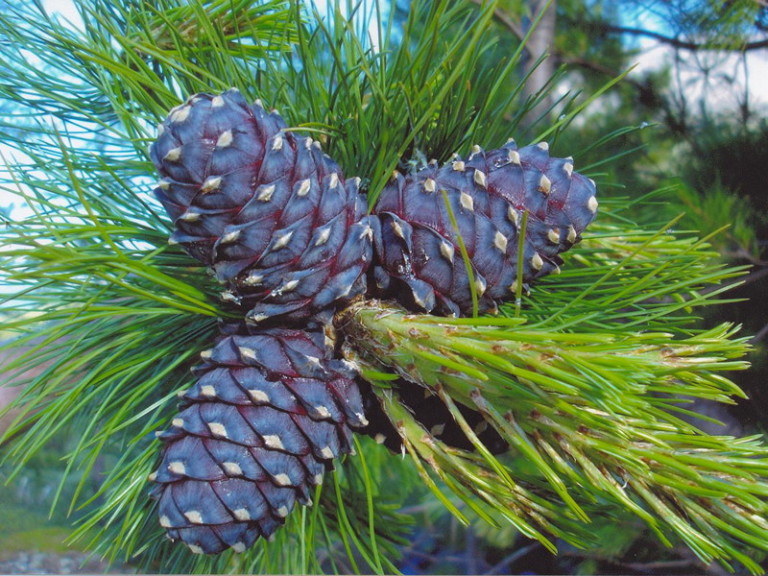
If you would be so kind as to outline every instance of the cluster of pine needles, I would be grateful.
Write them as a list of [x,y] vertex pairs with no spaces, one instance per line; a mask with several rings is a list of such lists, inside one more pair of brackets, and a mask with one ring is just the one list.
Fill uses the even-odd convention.
[[[6,145],[0,190],[17,196],[23,215],[6,216],[0,236],[3,349],[14,358],[4,369],[26,387],[15,405],[21,413],[3,441],[2,454],[10,482],[32,456],[61,435],[73,435],[62,458],[63,479],[55,505],[82,512],[75,536],[109,559],[140,561],[146,569],[188,572],[243,572],[392,571],[412,520],[397,511],[407,499],[434,497],[461,521],[510,526],[555,552],[558,539],[580,547],[593,546],[591,524],[627,512],[642,520],[665,544],[684,542],[702,559],[757,572],[768,548],[768,449],[761,439],[712,436],[699,430],[703,418],[688,408],[695,398],[729,404],[743,395],[725,374],[745,368],[746,339],[731,325],[701,328],[699,309],[728,301],[723,293],[745,270],[724,265],[707,241],[670,223],[636,224],[644,204],[601,186],[601,215],[570,254],[561,274],[540,282],[518,302],[503,306],[498,316],[454,319],[408,314],[385,302],[363,302],[345,310],[339,320],[353,354],[404,442],[404,457],[392,455],[366,437],[356,439],[356,454],[341,461],[313,499],[318,504],[295,512],[271,542],[260,542],[245,554],[198,557],[164,539],[149,497],[147,476],[157,464],[159,445],[154,436],[174,415],[178,392],[193,384],[189,369],[215,336],[217,318],[227,317],[214,280],[167,239],[170,227],[150,193],[153,171],[145,150],[166,111],[197,91],[218,92],[232,86],[279,109],[291,126],[313,133],[349,175],[362,176],[372,202],[397,164],[421,150],[442,161],[476,143],[490,148],[504,142],[541,98],[523,100],[519,64],[524,44],[505,54],[497,54],[492,17],[495,4],[416,0],[402,22],[383,9],[388,3],[331,2],[327,12],[295,1],[76,0],[80,22],[64,22],[33,1],[0,13],[1,139]],[[453,449],[428,432],[400,402],[393,384],[402,375],[438,395],[475,446],[473,451]],[[557,146],[559,134],[611,84],[594,95],[567,94],[553,103],[558,119],[530,137]],[[464,419],[458,403],[477,409],[511,447],[504,455],[491,454]],[[578,166],[604,185],[597,167]],[[97,467],[102,470],[96,490],[90,480]]]

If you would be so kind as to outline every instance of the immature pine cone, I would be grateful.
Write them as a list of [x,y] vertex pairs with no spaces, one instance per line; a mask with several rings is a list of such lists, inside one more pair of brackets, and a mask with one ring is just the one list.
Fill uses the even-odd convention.
[[226,284],[225,298],[241,305],[251,323],[263,323],[280,316],[302,321],[331,310],[337,303],[365,292],[365,272],[371,260],[374,218],[364,216],[365,203],[358,190],[359,179],[345,180],[337,164],[320,150],[319,142],[290,133],[281,117],[274,112],[268,114],[258,101],[250,107],[238,91],[231,90],[216,96],[201,94],[192,97],[183,105],[176,108],[160,126],[157,141],[150,147],[151,156],[162,178],[155,192],[177,227],[170,239],[182,245],[188,253],[213,268],[219,280]]
[[365,426],[362,402],[355,380],[356,373],[345,361],[332,359],[322,328],[301,330],[264,327],[252,335],[241,327],[238,334],[223,336],[213,349],[202,354],[203,363],[196,368],[197,383],[182,396],[181,412],[173,419],[171,429],[159,436],[165,444],[162,462],[152,478],[157,484],[153,494],[159,501],[160,522],[172,539],[182,539],[194,553],[217,553],[229,548],[242,553],[260,536],[269,537],[284,521],[296,503],[309,504],[312,488],[322,482],[324,472],[339,455],[351,451],[351,426]]
[[[572,159],[550,158],[546,143],[520,149],[511,141],[500,149],[487,152],[476,146],[467,161],[458,156],[442,167],[433,164],[407,177],[397,173],[381,193],[374,210],[381,220],[381,235],[375,243],[376,261],[373,273],[379,294],[397,298],[403,305],[414,310],[453,315],[471,315],[473,292],[457,238],[463,239],[471,264],[480,312],[494,311],[499,302],[510,299],[516,293],[518,242],[523,213],[528,212],[524,241],[522,282],[526,284],[558,269],[563,260],[558,256],[579,241],[581,233],[594,218],[597,208],[594,182],[573,171]],[[450,212],[456,217],[457,228],[451,223]]]

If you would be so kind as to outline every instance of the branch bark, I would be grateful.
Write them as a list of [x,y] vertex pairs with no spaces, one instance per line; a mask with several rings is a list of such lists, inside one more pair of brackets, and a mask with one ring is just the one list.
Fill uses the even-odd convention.
[[715,50],[740,52],[768,48],[768,39],[761,40],[739,44],[733,44],[717,42],[694,42],[680,39],[680,38],[667,36],[654,31],[641,28],[637,28],[603,24],[601,24],[601,28],[608,32],[616,34],[623,34],[647,37],[676,48],[694,51],[705,50]]

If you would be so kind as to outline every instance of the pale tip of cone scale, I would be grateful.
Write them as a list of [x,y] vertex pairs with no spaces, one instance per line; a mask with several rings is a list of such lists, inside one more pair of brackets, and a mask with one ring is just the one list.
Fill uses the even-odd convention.
[[321,457],[325,459],[332,459],[336,456],[335,455],[333,451],[330,447],[327,446],[321,449],[320,453]]
[[318,405],[319,406],[314,406],[314,410],[318,417],[321,418],[328,418],[332,415],[331,414],[329,410],[326,406]]
[[205,552],[203,548],[199,546],[192,544],[187,544],[188,548],[193,554],[197,554],[200,555],[205,554]]
[[227,290],[220,293],[221,299],[226,302],[239,303],[241,299],[234,292]]
[[487,177],[484,172],[479,170],[475,170],[474,175],[474,180],[476,184],[483,188],[487,188]]
[[392,229],[396,236],[402,239],[405,239],[405,235],[400,223],[395,220],[391,220],[391,225]]
[[505,254],[507,249],[508,243],[508,239],[500,231],[496,231],[494,238],[494,246],[503,254]]
[[263,281],[263,275],[253,271],[251,271],[245,278],[242,283],[248,286],[259,286]]
[[204,396],[213,398],[217,396],[216,390],[214,386],[210,385],[202,385],[200,389],[201,394]]
[[148,475],[147,479],[151,482],[155,482],[157,478],[157,472],[154,471]]
[[279,516],[283,518],[287,517],[289,513],[289,509],[285,506],[281,506],[276,510],[276,514]]
[[319,474],[314,475],[313,479],[313,483],[316,485],[320,485],[323,481],[323,474],[321,473],[317,473]]
[[313,143],[313,139],[310,137],[306,137],[304,140],[304,145],[305,149],[309,150],[312,146]]
[[591,196],[588,201],[587,206],[587,207],[592,213],[596,213],[596,212],[598,208],[598,202],[595,196]]
[[166,130],[164,124],[163,125],[162,123],[157,126],[156,133],[157,137],[158,137],[162,136],[165,132]]
[[174,461],[169,463],[167,467],[170,472],[174,474],[180,475],[184,475],[186,473],[186,469],[184,463],[180,461]]
[[339,179],[338,174],[334,172],[329,175],[329,181],[328,185],[330,189],[333,189],[337,187],[339,183]]
[[326,243],[330,237],[331,230],[330,225],[322,228],[319,232],[316,240],[314,244],[316,246],[320,246]]
[[201,191],[203,194],[207,194],[219,188],[221,184],[222,180],[222,176],[211,176],[206,179],[201,187]]
[[507,212],[507,216],[510,221],[514,224],[516,228],[519,227],[519,215],[517,211],[511,206],[509,206]]
[[362,181],[360,177],[354,177],[349,180],[348,180],[352,185],[354,189],[359,189],[360,185]]
[[274,136],[271,148],[274,151],[282,150],[284,141],[283,139],[283,135],[279,134],[275,136]]
[[199,220],[201,216],[201,214],[197,212],[187,211],[178,218],[181,220],[187,222],[195,222]]
[[299,283],[299,279],[292,279],[284,284],[282,288],[282,292],[290,292],[294,290],[295,290]]
[[212,98],[211,102],[211,106],[212,108],[216,108],[224,106],[225,102],[224,98],[220,95],[217,95]]
[[241,357],[243,359],[255,360],[257,357],[255,350],[247,347],[238,347],[238,350]]
[[296,193],[298,197],[303,197],[307,195],[311,188],[311,182],[309,178],[302,180]]
[[260,99],[258,98],[254,100],[254,105],[259,108],[264,108],[263,101]]
[[472,146],[470,159],[475,155],[479,154],[482,152],[482,148],[478,145],[476,144]]
[[201,350],[200,355],[201,359],[206,360],[210,359],[212,356],[212,351],[213,350],[210,349],[202,351]]
[[277,238],[273,246],[272,250],[279,250],[287,246],[293,235],[293,231],[288,232],[284,233]]
[[571,224],[568,229],[567,240],[571,244],[575,243],[577,238],[577,234],[575,229]]
[[538,253],[534,253],[533,257],[531,259],[531,265],[536,271],[541,270],[544,264],[543,260],[539,254]]
[[512,282],[512,283],[508,288],[509,292],[513,294],[515,294],[517,291],[517,287],[518,285],[516,280]]
[[223,468],[226,473],[231,476],[239,476],[243,473],[241,468],[239,464],[235,462],[223,462],[222,465]]
[[190,523],[197,524],[203,524],[204,522],[202,516],[200,512],[196,510],[191,510],[183,513],[185,517],[189,520]]
[[474,200],[472,196],[466,192],[461,192],[459,200],[462,207],[469,211],[474,211]]
[[273,479],[276,484],[280,486],[291,486],[291,480],[288,475],[284,473],[279,474],[275,475],[274,474]]
[[189,116],[191,110],[191,106],[187,105],[175,109],[170,116],[169,120],[174,123],[180,123],[185,121]]
[[453,263],[455,251],[454,245],[449,242],[445,241],[441,241],[440,246],[440,253],[448,262]]
[[171,182],[166,179],[162,179],[157,182],[156,187],[161,189],[163,190],[167,190],[170,188]]
[[232,130],[227,130],[222,132],[218,138],[216,143],[216,147],[220,148],[224,148],[230,146],[233,141],[233,134]]
[[256,389],[249,389],[248,392],[254,402],[259,403],[270,403],[270,397],[265,391]]
[[245,522],[251,520],[250,514],[248,510],[244,508],[234,509],[233,514],[236,520]]
[[547,234],[548,238],[549,241],[554,244],[558,244],[560,241],[560,234],[554,229],[550,229]]
[[551,189],[551,181],[546,175],[542,174],[539,183],[538,190],[546,196],[550,195]]
[[455,171],[464,172],[465,170],[465,163],[460,160],[456,160],[452,162],[452,169]]
[[241,553],[245,552],[246,548],[246,547],[245,543],[241,542],[235,542],[231,547],[232,551],[236,553]]
[[477,293],[478,296],[482,296],[485,292],[487,288],[487,284],[485,280],[481,277],[477,277],[475,280],[475,286]]
[[159,522],[162,528],[172,528],[172,523],[169,517],[165,515],[161,515],[159,519]]
[[169,162],[174,162],[178,161],[181,157],[182,149],[181,147],[176,147],[169,150],[165,155],[162,160]]
[[241,233],[240,230],[235,230],[227,233],[223,235],[220,239],[221,244],[227,244],[236,242],[240,236]]
[[432,178],[427,178],[424,182],[424,190],[429,193],[432,193],[436,191],[436,181]]
[[249,313],[246,318],[248,322],[255,323],[259,323],[269,318],[269,316],[261,313]]
[[418,294],[416,292],[412,290],[412,296],[416,305],[425,310],[427,309],[427,304],[425,300]]
[[360,422],[360,426],[367,426],[369,423],[367,419],[365,417],[363,413],[355,413],[356,419]]
[[563,169],[570,178],[572,176],[574,168],[574,166],[572,162],[567,162],[563,165]]
[[549,144],[545,141],[543,141],[536,144],[536,148],[537,147],[542,150],[547,151],[549,150]]
[[511,137],[507,139],[506,143],[507,145],[511,144],[515,144],[515,142],[516,142],[514,138]]
[[173,418],[171,423],[173,427],[182,428],[184,427],[184,419],[179,417],[175,418]]
[[508,158],[509,162],[514,164],[517,165],[521,165],[521,158],[519,152],[516,150],[510,150],[508,153]]
[[285,450],[284,444],[281,439],[278,435],[264,435],[263,438],[264,443],[267,448],[278,450]]
[[275,191],[275,184],[269,184],[271,185],[264,186],[257,196],[257,200],[263,202],[268,202],[272,197]]
[[228,438],[228,433],[225,426],[221,423],[217,422],[210,422],[206,424],[213,435],[225,438]]

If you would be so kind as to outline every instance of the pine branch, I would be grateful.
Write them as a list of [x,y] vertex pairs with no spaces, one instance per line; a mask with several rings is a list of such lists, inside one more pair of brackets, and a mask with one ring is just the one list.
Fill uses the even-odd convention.
[[[33,3],[0,14],[2,98],[13,112],[0,128],[13,153],[0,185],[27,205],[32,214],[18,221],[8,220],[2,234],[3,328],[17,338],[2,347],[10,353],[25,347],[6,368],[29,376],[15,406],[21,412],[5,437],[4,458],[17,471],[48,442],[75,429],[79,439],[64,456],[64,479],[93,470],[101,457],[113,463],[96,490],[90,490],[84,473],[67,508],[89,511],[78,535],[111,559],[140,556],[143,567],[182,572],[391,572],[409,520],[393,510],[408,498],[434,490],[443,506],[466,520],[479,516],[490,525],[511,525],[551,547],[552,536],[586,547],[591,540],[585,522],[611,505],[631,511],[666,539],[676,534],[704,558],[734,559],[756,570],[739,543],[765,550],[765,448],[756,440],[707,437],[696,430],[680,394],[729,402],[741,392],[720,373],[743,368],[744,343],[727,325],[705,332],[691,327],[699,306],[725,301],[717,284],[744,272],[715,263],[706,241],[634,225],[632,215],[639,205],[605,202],[602,221],[575,251],[562,275],[538,284],[517,310],[507,306],[501,317],[455,320],[406,315],[388,305],[362,302],[339,317],[349,347],[402,436],[408,459],[393,458],[366,439],[314,496],[315,506],[293,514],[272,543],[261,541],[246,554],[199,558],[164,541],[146,490],[159,448],[152,433],[169,425],[177,393],[192,385],[188,370],[216,333],[215,319],[235,315],[204,268],[166,241],[170,225],[149,192],[146,145],[159,118],[194,91],[216,92],[233,85],[282,109],[295,128],[315,133],[347,172],[365,177],[372,202],[397,165],[422,151],[442,160],[477,140],[488,146],[505,141],[535,102],[521,102],[522,80],[515,76],[523,46],[499,59],[493,51],[493,2],[480,8],[449,2],[417,2],[402,30],[380,19],[378,52],[337,2],[327,19],[283,2],[78,1],[83,30],[62,25]],[[398,375],[433,391],[470,441],[473,451],[452,447],[431,433],[398,398]],[[513,450],[506,456],[491,454],[461,408],[472,405]],[[540,135],[555,138],[596,96],[559,100],[564,116]],[[623,131],[594,143],[602,147]]]
[[[410,452],[427,462],[444,482],[468,503],[480,498],[524,533],[547,544],[546,533],[583,545],[575,530],[561,523],[588,520],[590,503],[595,494],[643,518],[664,542],[674,532],[706,562],[737,560],[757,572],[760,568],[738,548],[736,540],[765,550],[763,519],[766,506],[761,486],[766,479],[768,450],[755,438],[708,437],[679,417],[687,414],[680,396],[728,401],[742,393],[718,372],[747,368],[739,359],[745,352],[745,339],[731,340],[733,329],[725,325],[678,341],[663,333],[624,333],[611,336],[605,333],[542,331],[527,327],[522,319],[454,320],[407,315],[393,307],[375,303],[361,303],[345,313],[338,323],[348,336],[350,357],[376,370],[386,368],[438,395],[461,425],[461,415],[452,408],[454,401],[476,408],[518,455],[535,466],[541,477],[510,481],[521,475],[482,449],[469,428],[465,430],[481,456],[457,454],[420,425],[399,406],[392,391],[379,391],[384,407]],[[725,531],[721,535],[710,530],[713,525]],[[543,491],[541,500],[532,499],[532,494]],[[495,480],[480,481],[486,474]]]
[[607,32],[614,34],[637,36],[651,38],[674,48],[692,51],[709,50],[722,50],[740,52],[744,52],[763,49],[768,47],[768,40],[744,41],[736,43],[732,41],[720,42],[722,41],[713,40],[698,42],[685,40],[678,37],[671,37],[648,29],[610,25],[606,23],[600,23],[599,28]]

